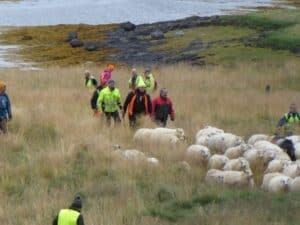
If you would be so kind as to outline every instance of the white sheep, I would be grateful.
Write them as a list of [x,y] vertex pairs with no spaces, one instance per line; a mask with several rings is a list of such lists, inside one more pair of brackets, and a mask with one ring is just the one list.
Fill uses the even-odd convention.
[[282,152],[283,150],[278,146],[268,141],[267,141],[261,140],[263,141],[257,141],[253,146],[253,148],[263,152],[265,151],[278,152]]
[[142,128],[138,129],[135,133],[133,137],[134,142],[141,144],[143,144],[147,142],[149,140],[145,137],[147,137],[152,133],[152,129],[145,128]]
[[299,192],[300,190],[300,176],[299,176],[297,177],[296,177],[292,180],[291,185],[291,191],[295,192]]
[[296,159],[300,159],[300,142],[299,142],[295,144],[294,143],[295,153]]
[[210,137],[208,136],[200,136],[196,138],[195,144],[199,145],[208,146],[208,142]]
[[278,176],[276,176],[270,179],[269,183],[268,184],[267,191],[269,192],[276,193],[281,192],[285,192],[289,191],[291,187],[292,179],[290,177],[282,175]]
[[224,178],[221,170],[213,169],[211,169],[207,171],[205,178],[205,182],[210,185],[214,185],[218,184],[220,185],[224,183]]
[[250,167],[249,163],[248,162],[245,158],[241,157],[237,159],[232,159],[226,162],[225,166],[223,168],[224,171],[250,171],[248,172],[252,173]]
[[288,165],[283,169],[282,173],[287,176],[293,178],[294,178],[300,175],[300,166],[295,163]]
[[291,161],[289,160],[285,160],[275,159],[269,162],[267,167],[264,173],[267,174],[267,173],[282,172],[284,168],[285,167],[290,164],[291,164]]
[[224,133],[224,131],[220,129],[214,127],[208,126],[206,126],[206,127],[202,129],[197,132],[195,137],[196,141],[199,137],[203,136],[207,136],[208,137],[212,136],[216,134]]
[[222,153],[222,154],[225,153],[225,150],[231,147],[237,146],[243,143],[244,143],[243,139],[240,137],[230,133],[223,133],[219,134],[216,134],[209,138],[207,147],[213,152]]
[[281,173],[276,172],[272,173],[268,173],[263,176],[263,179],[262,183],[261,188],[266,191],[268,190],[269,181],[273,178],[277,176],[281,176],[284,174]]
[[208,169],[222,169],[225,165],[228,160],[229,162],[229,160],[226,156],[217,154],[216,154],[212,156],[211,156],[208,162]]
[[299,143],[300,141],[300,136],[298,135],[294,135],[286,137],[286,139],[290,140],[294,143],[293,144]]
[[183,129],[181,128],[177,128],[173,129],[169,128],[165,128],[159,127],[160,128],[156,128],[152,131],[158,134],[163,134],[161,135],[168,134],[173,135],[177,137],[181,140],[184,140],[185,138],[185,133]]
[[269,140],[270,137],[268,135],[262,134],[256,134],[252,135],[248,140],[247,143],[251,145],[254,145],[256,142],[264,140]]
[[224,171],[213,169],[208,171],[206,175],[205,180],[208,184],[216,184],[228,186],[243,187],[252,187],[254,186],[253,175],[249,173],[241,171]]
[[251,149],[251,146],[247,144],[243,144],[233,147],[231,147],[227,149],[226,150],[224,155],[225,155],[230,159],[235,159],[240,157],[244,155],[243,154],[248,150]]
[[152,133],[147,137],[144,138],[147,138],[150,142],[152,144],[158,146],[163,145],[167,145],[172,147],[175,148],[177,144],[179,144],[181,141],[178,137],[171,134],[162,134],[154,132],[150,132]]
[[261,164],[259,163],[263,163],[263,157],[261,152],[255,149],[250,149],[246,151],[243,155],[244,158],[249,162],[251,166]]
[[152,157],[148,157],[146,160],[150,165],[157,166],[159,165],[159,160],[156,158]]
[[138,160],[145,159],[146,157],[144,153],[139,151],[135,149],[128,149],[121,151],[122,157],[123,155],[125,159],[132,160]]
[[285,152],[278,152],[277,154],[276,152],[275,159],[283,160],[287,160],[290,161],[291,159],[287,153]]
[[200,145],[192,145],[187,148],[185,155],[188,159],[191,159],[195,161],[203,162],[207,162],[211,156],[210,151],[207,147]]

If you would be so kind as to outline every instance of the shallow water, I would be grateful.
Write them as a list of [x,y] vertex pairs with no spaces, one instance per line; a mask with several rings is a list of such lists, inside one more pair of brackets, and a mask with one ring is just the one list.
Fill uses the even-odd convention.
[[79,23],[94,24],[99,24],[118,23],[128,21],[138,24],[177,19],[195,15],[202,16],[220,15],[232,10],[236,10],[242,7],[271,6],[276,0],[71,0],[24,0],[15,2],[0,2],[0,26],[52,25],[57,24],[75,24]]
[[[28,26],[45,25],[68,24],[76,24],[80,23],[91,24],[101,24],[118,23],[130,21],[136,24],[150,23],[160,21],[173,20],[190,16],[208,16],[225,14],[231,11],[242,10],[242,8],[249,8],[261,6],[271,6],[278,0],[71,0],[21,0],[19,1],[0,1],[0,26]],[[23,68],[30,68],[32,65],[21,62],[13,61],[10,58],[14,58],[11,50],[15,50],[19,46],[0,46],[0,68],[10,68],[14,67]]]

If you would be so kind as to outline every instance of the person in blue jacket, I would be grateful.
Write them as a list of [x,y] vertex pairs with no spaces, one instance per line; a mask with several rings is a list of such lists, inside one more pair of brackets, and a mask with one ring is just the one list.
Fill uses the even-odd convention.
[[0,82],[0,132],[5,134],[8,130],[7,122],[12,119],[12,115],[11,108],[10,100],[6,92],[6,86],[5,82],[1,81]]

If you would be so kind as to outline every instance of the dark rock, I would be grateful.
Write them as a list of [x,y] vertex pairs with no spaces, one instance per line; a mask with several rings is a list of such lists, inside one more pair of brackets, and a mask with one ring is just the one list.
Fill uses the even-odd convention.
[[291,49],[291,52],[296,54],[299,53],[300,53],[300,47],[295,47]]
[[31,40],[34,38],[31,36],[26,34],[24,36],[23,34],[22,40],[24,41]]
[[69,42],[73,40],[74,39],[78,39],[78,33],[74,31],[70,32],[69,31],[67,41]]
[[94,51],[98,49],[98,46],[96,42],[84,42],[84,49],[88,51]]
[[153,39],[155,40],[164,39],[164,33],[162,31],[158,30],[155,31],[150,34],[152,40]]
[[84,45],[83,41],[82,41],[78,39],[74,39],[69,42],[72,47],[82,47]]
[[136,29],[136,25],[130,22],[126,22],[126,23],[121,24],[121,28],[125,31],[132,31]]

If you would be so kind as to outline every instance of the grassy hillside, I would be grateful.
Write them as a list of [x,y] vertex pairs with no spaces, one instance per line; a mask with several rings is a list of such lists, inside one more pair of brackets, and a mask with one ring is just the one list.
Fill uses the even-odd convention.
[[[278,118],[287,110],[290,103],[294,100],[299,106],[300,67],[298,61],[290,61],[279,68],[271,63],[260,66],[253,64],[244,64],[232,69],[224,67],[202,68],[180,65],[154,68],[154,72],[161,87],[168,87],[177,114],[175,123],[169,123],[169,127],[183,127],[189,140],[174,151],[167,148],[156,148],[152,146],[142,149],[147,155],[157,157],[161,165],[155,168],[139,163],[126,163],[113,154],[112,145],[119,144],[125,148],[137,148],[132,141],[133,132],[129,129],[127,120],[118,128],[107,128],[101,119],[93,117],[89,105],[90,94],[83,85],[83,67],[63,68],[51,68],[40,71],[0,71],[0,77],[7,82],[13,108],[13,120],[10,124],[9,135],[0,139],[1,156],[0,161],[1,170],[0,181],[0,218],[5,225],[49,224],[57,211],[63,207],[67,207],[75,194],[80,193],[84,199],[83,211],[86,224],[99,225],[141,224],[145,225],[196,224],[262,224],[297,224],[300,218],[298,211],[299,194],[283,194],[273,195],[264,193],[257,188],[251,191],[210,188],[203,183],[204,169],[198,165],[192,164],[192,171],[186,171],[179,162],[184,160],[183,153],[188,144],[193,143],[196,131],[207,124],[213,125],[246,138],[255,133],[263,133],[272,134]],[[127,92],[127,81],[129,74],[129,68],[116,68],[114,75],[124,99]],[[263,90],[266,84],[271,85],[271,93],[267,97]],[[90,70],[97,74],[104,68],[94,67]],[[143,126],[151,127],[155,126],[146,119]],[[261,177],[257,175],[256,180],[259,186]]]

